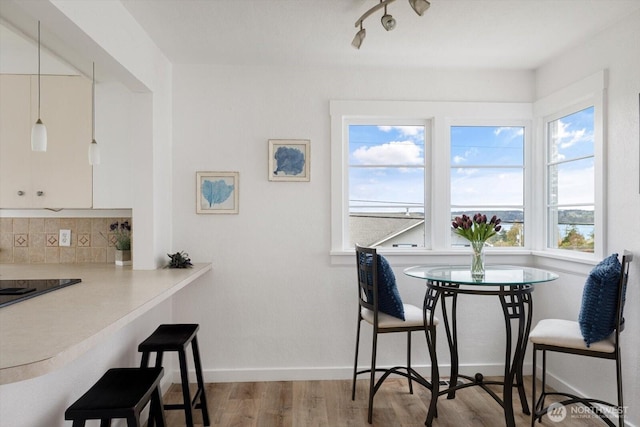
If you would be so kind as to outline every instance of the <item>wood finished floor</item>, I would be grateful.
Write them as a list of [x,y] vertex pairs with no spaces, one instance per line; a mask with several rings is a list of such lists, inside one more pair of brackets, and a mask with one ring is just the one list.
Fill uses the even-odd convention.
[[[367,401],[368,381],[358,380],[355,402],[351,400],[351,380],[333,380],[329,381],[302,381],[235,383],[207,383],[206,389],[211,426],[238,427],[315,427],[370,426],[367,422]],[[414,386],[414,394],[409,394],[406,380],[399,378],[391,378],[386,380],[374,398],[373,427],[423,427],[427,411],[426,404],[430,398],[429,391],[420,386]],[[494,427],[505,426],[500,406],[485,392],[477,387],[471,387],[458,392],[455,400],[440,399],[438,405],[439,416],[432,425],[438,427]],[[553,422],[546,418],[535,426],[554,427],[602,427],[602,423],[596,419],[572,419],[568,416],[562,423]],[[168,427],[185,427],[184,412],[175,410],[165,412]],[[514,394],[517,427],[530,426],[530,417],[522,413],[519,398]],[[180,385],[173,384],[164,396],[164,403],[181,403]],[[194,411],[194,420],[197,427],[203,426],[200,409]],[[531,377],[526,377],[527,396],[530,400]]]

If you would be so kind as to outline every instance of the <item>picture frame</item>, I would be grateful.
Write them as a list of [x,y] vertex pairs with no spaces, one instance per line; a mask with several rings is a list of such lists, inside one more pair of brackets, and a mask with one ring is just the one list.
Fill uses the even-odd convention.
[[239,172],[220,172],[196,171],[196,214],[239,214]]
[[268,175],[269,181],[310,181],[310,168],[311,164],[310,151],[310,140],[298,139],[274,139],[269,141],[269,148]]

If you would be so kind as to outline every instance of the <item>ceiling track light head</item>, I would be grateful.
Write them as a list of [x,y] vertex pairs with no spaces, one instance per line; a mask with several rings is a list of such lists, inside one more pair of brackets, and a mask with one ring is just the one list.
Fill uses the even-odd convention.
[[423,16],[424,12],[429,9],[431,3],[427,0],[409,0],[409,2],[414,11],[420,16]]
[[394,29],[396,26],[396,21],[393,17],[393,16],[387,13],[387,7],[385,4],[384,10],[384,14],[381,18],[381,22],[383,27],[386,31],[390,31]]
[[[352,42],[352,46],[359,50],[366,35],[366,31],[363,27],[364,20],[379,10],[384,9],[384,13],[381,19],[381,24],[386,31],[392,31],[396,26],[396,21],[394,17],[387,13],[387,6],[397,0],[380,0],[379,3],[367,10],[355,23],[355,27],[360,29],[355,36]],[[411,7],[421,17],[430,6],[430,2],[427,0],[408,0]]]
[[360,24],[360,29],[356,35],[355,36],[352,42],[352,46],[357,49],[360,49],[362,43],[366,36],[366,31],[367,30],[362,27],[362,21]]

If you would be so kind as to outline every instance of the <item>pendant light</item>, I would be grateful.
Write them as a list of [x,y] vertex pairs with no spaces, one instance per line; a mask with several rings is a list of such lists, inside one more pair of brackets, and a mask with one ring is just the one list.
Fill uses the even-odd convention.
[[100,165],[100,153],[98,145],[95,139],[95,63],[92,63],[92,140],[89,147],[88,153],[89,165]]
[[31,145],[32,151],[39,151],[43,152],[47,150],[47,131],[45,126],[42,122],[40,116],[40,109],[41,89],[40,85],[41,73],[40,36],[40,21],[38,21],[38,118],[32,129],[31,138]]

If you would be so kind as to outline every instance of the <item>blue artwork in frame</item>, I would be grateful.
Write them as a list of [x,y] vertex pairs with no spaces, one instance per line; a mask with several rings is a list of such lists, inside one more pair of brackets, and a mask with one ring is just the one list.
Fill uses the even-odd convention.
[[310,181],[310,140],[269,140],[269,162],[268,164],[270,181]]
[[196,199],[196,212],[199,214],[237,214],[239,211],[239,172],[197,172]]

